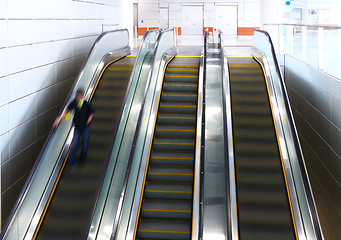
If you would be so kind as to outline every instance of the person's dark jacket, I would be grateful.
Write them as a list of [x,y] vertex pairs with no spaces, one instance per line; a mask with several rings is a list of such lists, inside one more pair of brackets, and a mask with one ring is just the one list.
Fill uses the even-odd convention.
[[91,104],[84,100],[82,107],[80,109],[77,107],[77,103],[74,99],[68,106],[68,109],[69,111],[74,110],[75,112],[73,120],[73,123],[75,127],[82,131],[86,128],[88,119],[91,114],[95,113],[95,109]]

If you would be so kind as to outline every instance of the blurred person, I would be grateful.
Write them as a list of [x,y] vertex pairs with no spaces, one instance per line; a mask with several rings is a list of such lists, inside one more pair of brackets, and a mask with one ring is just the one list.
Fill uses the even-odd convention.
[[71,149],[69,153],[67,165],[70,167],[74,166],[78,145],[78,144],[82,136],[82,147],[80,156],[79,161],[80,165],[84,165],[88,149],[88,145],[90,136],[90,132],[91,122],[93,118],[95,112],[95,108],[89,103],[84,99],[84,90],[78,90],[74,99],[63,112],[60,116],[57,117],[53,125],[55,127],[57,127],[62,119],[71,111],[74,111],[73,124],[75,126]]

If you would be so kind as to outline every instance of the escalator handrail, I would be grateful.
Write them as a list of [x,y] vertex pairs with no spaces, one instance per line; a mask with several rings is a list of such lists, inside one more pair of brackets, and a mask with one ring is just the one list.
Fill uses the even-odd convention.
[[[47,150],[51,147],[51,143],[55,136],[58,129],[58,127],[52,127],[38,156],[23,187],[13,208],[10,214],[6,223],[1,232],[0,239],[4,239],[6,238],[13,223],[24,201],[27,194],[30,189],[39,170]],[[59,115],[67,108],[68,104],[72,101],[73,97],[77,91],[83,75],[86,70],[88,65],[92,58],[91,58],[96,48],[102,39],[108,34],[119,32],[126,32],[129,40],[129,33],[127,29],[120,29],[116,30],[104,32],[98,36],[91,48],[89,53],[81,68],[79,73],[69,92],[69,93],[59,113]],[[85,90],[85,98],[87,101],[90,97],[90,94],[88,92],[89,88]],[[56,161],[56,165],[61,160],[62,152]],[[128,41],[122,49],[129,49]],[[92,85],[93,80],[92,78],[88,86]],[[93,77],[98,70],[97,68],[94,73]],[[72,127],[69,131],[68,136],[72,130]],[[49,187],[45,186],[45,191]],[[64,143],[64,147],[61,149],[64,149],[66,143]],[[97,64],[100,65],[101,61]],[[112,49],[115,50],[120,50],[118,49]],[[51,180],[51,175],[49,179]],[[40,198],[40,203],[42,200]]]
[[[138,59],[145,56],[141,56],[144,44],[149,34],[156,32],[160,32],[159,31],[158,29],[152,29],[154,30],[150,30],[145,33],[140,44],[138,52],[136,56],[136,60],[133,67],[125,95],[123,100],[118,119],[117,118],[115,129],[112,136],[112,140],[110,145],[101,176],[101,178],[98,190],[95,198],[91,215],[89,219],[86,236],[85,234],[84,239],[89,235],[97,206],[103,186],[103,181],[104,183],[107,168],[110,162],[111,154],[113,150],[115,142],[119,127],[122,123],[122,119],[124,110],[127,108],[127,101],[130,90],[135,72],[139,70],[138,68],[137,70],[138,64]],[[130,109],[131,107],[131,103],[128,108]]]
[[[143,109],[144,109],[148,93],[150,89],[152,79],[154,75],[159,73],[154,73],[154,67],[156,64],[156,58],[162,37],[168,32],[173,32],[174,36],[175,29],[173,28],[171,29],[163,30],[159,29],[160,33],[158,36],[155,46],[155,50],[152,58],[151,65],[152,66],[149,77],[147,82],[147,86],[145,90],[143,100],[141,104],[140,110],[136,127],[133,140],[132,147],[130,152],[129,157],[122,188],[121,187],[121,191],[119,203],[120,209],[116,212],[115,220],[111,236],[112,236],[112,239],[116,239],[117,231],[122,215],[124,203],[127,193],[128,185],[131,174],[131,169],[134,159],[137,142],[140,136],[140,131],[142,120],[143,122],[144,113]],[[174,38],[173,43],[173,48],[176,48],[176,42]]]
[[288,95],[286,89],[283,77],[282,76],[278,61],[277,60],[276,55],[270,35],[266,31],[255,29],[255,33],[263,34],[266,38],[271,49],[271,56],[267,56],[274,62],[276,74],[279,80],[281,92],[283,96],[288,119],[290,129],[293,141],[294,141],[295,151],[299,166],[301,176],[306,198],[307,200],[311,219],[313,224],[313,228],[315,232],[315,237],[318,239],[324,239],[320,224],[318,215],[314,199],[312,192],[308,175],[304,160],[302,151],[299,140],[298,135],[293,116]]
[[[203,61],[202,88],[202,105],[201,124],[201,128],[200,151],[200,176],[199,185],[200,183],[199,202],[201,203],[199,206],[199,216],[198,222],[199,220],[198,236],[192,236],[196,239],[202,239],[203,237],[204,204],[204,174],[205,158],[205,130],[206,114],[205,109],[206,99],[205,94],[206,96],[206,82],[207,54],[207,50],[209,34],[209,29],[207,28],[205,29],[204,38],[204,48],[202,57]],[[196,144],[199,145],[199,143]]]
[[228,180],[229,184],[226,184],[227,202],[227,227],[228,239],[234,240],[238,240],[238,228],[237,217],[236,198],[235,175],[233,143],[233,136],[231,104],[230,84],[228,64],[227,59],[224,48],[223,38],[223,34],[221,30],[218,30],[218,40],[219,38],[218,46],[220,50],[220,59],[222,66],[222,85],[223,107],[224,134],[224,142],[228,149],[224,151],[225,163],[225,168],[226,180]]

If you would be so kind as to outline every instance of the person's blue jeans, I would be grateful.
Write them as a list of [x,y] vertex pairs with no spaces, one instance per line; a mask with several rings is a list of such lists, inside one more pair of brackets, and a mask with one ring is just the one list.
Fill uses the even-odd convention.
[[75,128],[72,143],[71,149],[69,154],[68,161],[67,165],[71,167],[72,166],[74,165],[77,152],[78,145],[81,138],[82,137],[83,137],[82,146],[80,157],[80,161],[79,159],[80,164],[84,164],[86,157],[88,149],[88,145],[90,136],[90,125],[92,124],[89,124],[82,132],[79,128]]

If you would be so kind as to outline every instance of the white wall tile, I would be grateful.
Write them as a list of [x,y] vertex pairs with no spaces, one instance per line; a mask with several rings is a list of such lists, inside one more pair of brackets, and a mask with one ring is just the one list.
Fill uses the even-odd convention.
[[9,20],[8,23],[8,46],[14,46],[27,44],[31,44],[35,42],[35,28],[36,30],[35,21],[33,20]]
[[105,19],[105,10],[106,6],[102,5],[96,5],[96,12],[97,10],[96,17],[98,19]]
[[68,0],[58,0],[58,3],[56,4],[55,13],[55,17],[61,19],[73,18],[72,17],[73,13],[71,12],[73,11],[72,6],[72,1]]
[[36,44],[34,45],[35,55],[35,67],[37,67],[55,62],[56,60],[56,46],[55,48],[56,42],[47,42],[45,43]]
[[139,17],[138,15],[139,20],[159,20],[159,13],[157,12],[139,12]]
[[[43,0],[34,0],[35,10],[34,17],[37,18],[41,18],[50,19],[55,18],[55,10],[59,1],[57,0],[47,0],[49,1]],[[32,1],[31,2],[32,4]]]
[[180,19],[169,19],[169,26],[172,27],[181,26],[182,24],[182,20]]
[[6,76],[4,77],[0,77],[0,106],[1,106],[8,103],[9,97],[9,88],[8,77]]
[[20,0],[8,0],[8,18],[32,18],[36,17],[34,15],[36,6],[33,3],[32,5],[32,1]]
[[57,103],[57,86],[51,86],[53,87],[46,88],[42,90],[37,92],[35,95],[36,101],[35,100],[36,108],[36,115],[38,115],[54,107]]
[[8,48],[8,70],[9,74],[15,73],[29,69],[33,68],[35,65],[35,60],[34,62],[35,56],[34,45],[25,45],[21,46]]
[[73,56],[83,55],[84,54],[89,52],[91,46],[89,46],[89,43],[87,38],[76,38],[78,39],[73,39]]
[[0,49],[0,77],[2,77],[8,74],[8,49],[6,48],[2,49]]
[[159,8],[159,7],[158,3],[142,3],[138,5],[138,11],[141,12],[158,12]]
[[9,129],[13,129],[22,124],[26,122],[34,117],[36,113],[35,108],[35,96],[36,95],[32,94],[28,96],[20,99],[9,104]]
[[1,5],[0,12],[0,18],[7,18],[8,14],[7,8],[8,2],[7,4],[8,0],[0,0],[0,7]]
[[9,102],[15,101],[17,99],[22,98],[22,97],[33,93],[36,89],[35,82],[36,82],[35,78],[36,78],[34,69],[30,71],[26,71],[12,75],[9,76]]
[[[0,48],[7,47],[8,45],[8,21],[6,20],[0,20],[0,27],[1,31],[0,38]],[[1,7],[1,3],[0,5]]]
[[36,37],[34,42],[37,43],[55,40],[56,38],[56,32],[55,21],[53,20],[36,20],[35,23],[35,27]]
[[55,43],[55,47],[56,61],[58,61],[66,59],[71,58],[73,53],[73,43],[72,45],[73,40],[71,39],[67,39],[69,40],[56,41]]
[[72,22],[69,20],[56,20],[55,27],[56,34],[56,38],[53,40],[64,40],[70,38],[72,38],[73,33],[72,30]]
[[181,11],[181,4],[179,3],[169,3],[169,11]]
[[88,55],[89,54],[83,54],[85,55],[80,55],[74,58],[73,62],[74,66],[73,64],[75,72],[78,75],[81,68],[84,62]]
[[142,19],[140,20],[139,18],[139,26],[142,27],[148,27],[146,26],[152,27],[156,27],[160,25],[158,18],[157,20]]
[[7,130],[8,132],[9,121],[9,117],[8,106],[7,104],[0,107],[0,135],[3,135]]
[[49,64],[35,69],[35,76],[36,81],[35,83],[36,87],[35,91],[38,91],[44,88],[54,85],[56,82],[56,64]]
[[96,20],[86,20],[85,23],[87,29],[86,30],[87,33],[90,34],[94,34],[98,33],[97,31],[96,24]]
[[57,63],[56,73],[57,77],[57,82],[59,82],[74,76],[75,74],[73,67],[73,59],[67,59],[62,61],[61,61]]
[[96,16],[97,12],[98,11],[93,10],[97,7],[92,4],[86,4],[85,7],[85,11],[86,19],[96,19],[97,15]]
[[35,119],[29,121],[24,124],[20,125],[19,127],[14,129],[9,132],[9,143],[10,141],[9,148],[9,157],[12,157],[35,141],[36,137],[36,128]]
[[86,4],[82,2],[76,1],[72,1],[72,7],[73,13],[72,17],[75,19],[83,19],[85,15],[86,10],[85,6]]
[[204,10],[207,11],[214,11],[215,10],[215,6],[214,3],[204,3]]
[[1,150],[1,163],[4,163],[4,161],[8,160],[9,156],[9,134],[8,132],[2,135],[0,135],[1,147],[0,152]]
[[169,13],[169,19],[174,19],[172,20],[177,19],[181,19],[182,18],[182,14],[181,11],[172,12],[174,11],[170,12]]
[[86,26],[85,22],[86,24],[85,20],[75,20],[77,21],[72,21],[72,29],[73,35],[72,33],[73,38],[82,37],[80,36],[85,36],[86,34],[86,30],[87,30]]

